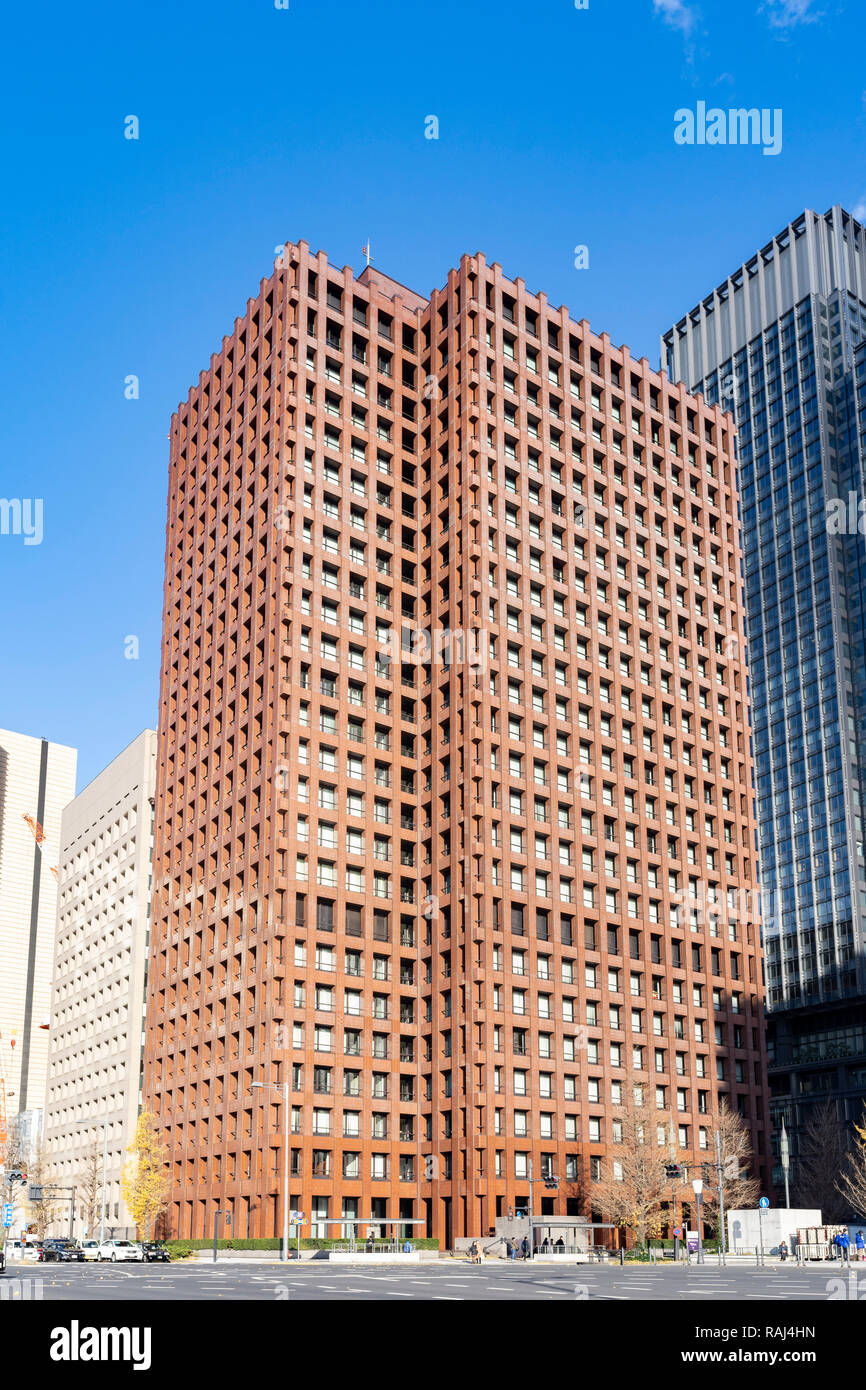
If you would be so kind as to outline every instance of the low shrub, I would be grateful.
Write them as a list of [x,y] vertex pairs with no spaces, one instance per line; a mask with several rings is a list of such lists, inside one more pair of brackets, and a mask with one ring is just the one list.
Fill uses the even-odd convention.
[[[225,1251],[280,1251],[282,1243],[281,1237],[251,1238],[240,1238],[226,1237],[217,1239],[217,1249]],[[179,1238],[166,1240],[166,1246],[173,1258],[185,1258],[194,1252],[213,1248],[213,1238]],[[300,1250],[325,1250],[347,1245],[346,1237],[320,1238],[306,1238],[302,1236],[300,1242]],[[431,1238],[409,1237],[413,1248],[421,1250],[439,1250],[439,1242]],[[290,1236],[290,1249],[297,1249],[297,1237]],[[365,1238],[359,1238],[357,1242],[359,1249],[363,1248]],[[402,1246],[403,1240],[397,1243]]]

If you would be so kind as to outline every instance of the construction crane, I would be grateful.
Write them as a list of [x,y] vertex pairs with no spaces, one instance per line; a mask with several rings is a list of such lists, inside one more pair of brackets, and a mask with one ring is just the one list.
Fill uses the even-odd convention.
[[37,845],[41,845],[44,841],[46,837],[42,826],[35,818],[25,812],[22,817],[29,827],[35,838]]
[[[44,830],[40,823],[31,815],[24,813],[22,817],[27,824],[35,838],[37,846],[41,846],[46,838]],[[56,881],[59,881],[59,871],[57,866],[50,866],[50,870]]]

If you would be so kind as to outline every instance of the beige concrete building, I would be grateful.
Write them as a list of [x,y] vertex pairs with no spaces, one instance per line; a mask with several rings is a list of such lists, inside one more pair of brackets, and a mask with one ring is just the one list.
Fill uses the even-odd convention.
[[122,1234],[130,1224],[120,1191],[120,1179],[139,1110],[142,1031],[150,907],[156,732],[147,730],[140,735],[91,782],[65,810],[62,825],[59,898],[51,1012],[50,1058],[45,1129],[45,1150],[50,1182],[79,1186],[75,1230],[80,1237],[91,1227],[98,1232],[99,1216],[88,1215],[84,1189],[88,1161],[101,1172],[104,1150],[106,1175],[105,1234]]
[[75,794],[77,750],[47,740],[0,729],[0,1043],[6,1087],[6,1105],[10,1122],[20,1111],[39,1112],[44,1108],[48,1055],[48,1034],[44,1026],[49,1014],[57,903],[56,873],[60,848],[61,812]]

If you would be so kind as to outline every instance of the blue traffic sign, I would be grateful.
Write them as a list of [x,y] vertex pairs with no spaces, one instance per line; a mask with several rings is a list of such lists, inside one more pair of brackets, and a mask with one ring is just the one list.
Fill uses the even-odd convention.
[[11,1227],[13,1220],[13,1207],[11,1203],[6,1203],[3,1205],[2,1218],[2,1224],[6,1227]]
[[759,1201],[759,1206],[764,1209],[768,1208],[770,1204],[769,1199],[765,1197],[761,1197]]

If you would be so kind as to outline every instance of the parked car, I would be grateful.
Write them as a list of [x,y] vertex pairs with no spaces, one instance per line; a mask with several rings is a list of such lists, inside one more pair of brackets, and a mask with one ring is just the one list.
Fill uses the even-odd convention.
[[97,1261],[108,1261],[112,1262],[125,1261],[136,1261],[143,1262],[145,1257],[142,1248],[139,1243],[121,1239],[100,1242],[96,1256]]
[[68,1238],[49,1238],[42,1243],[37,1258],[43,1262],[81,1262],[85,1259],[84,1252],[76,1242]]
[[85,1260],[93,1260],[97,1259],[100,1242],[95,1239],[87,1239],[80,1244],[83,1251]]
[[144,1258],[146,1262],[170,1262],[170,1255],[164,1243],[160,1241],[148,1241],[142,1243],[142,1249],[144,1253]]

